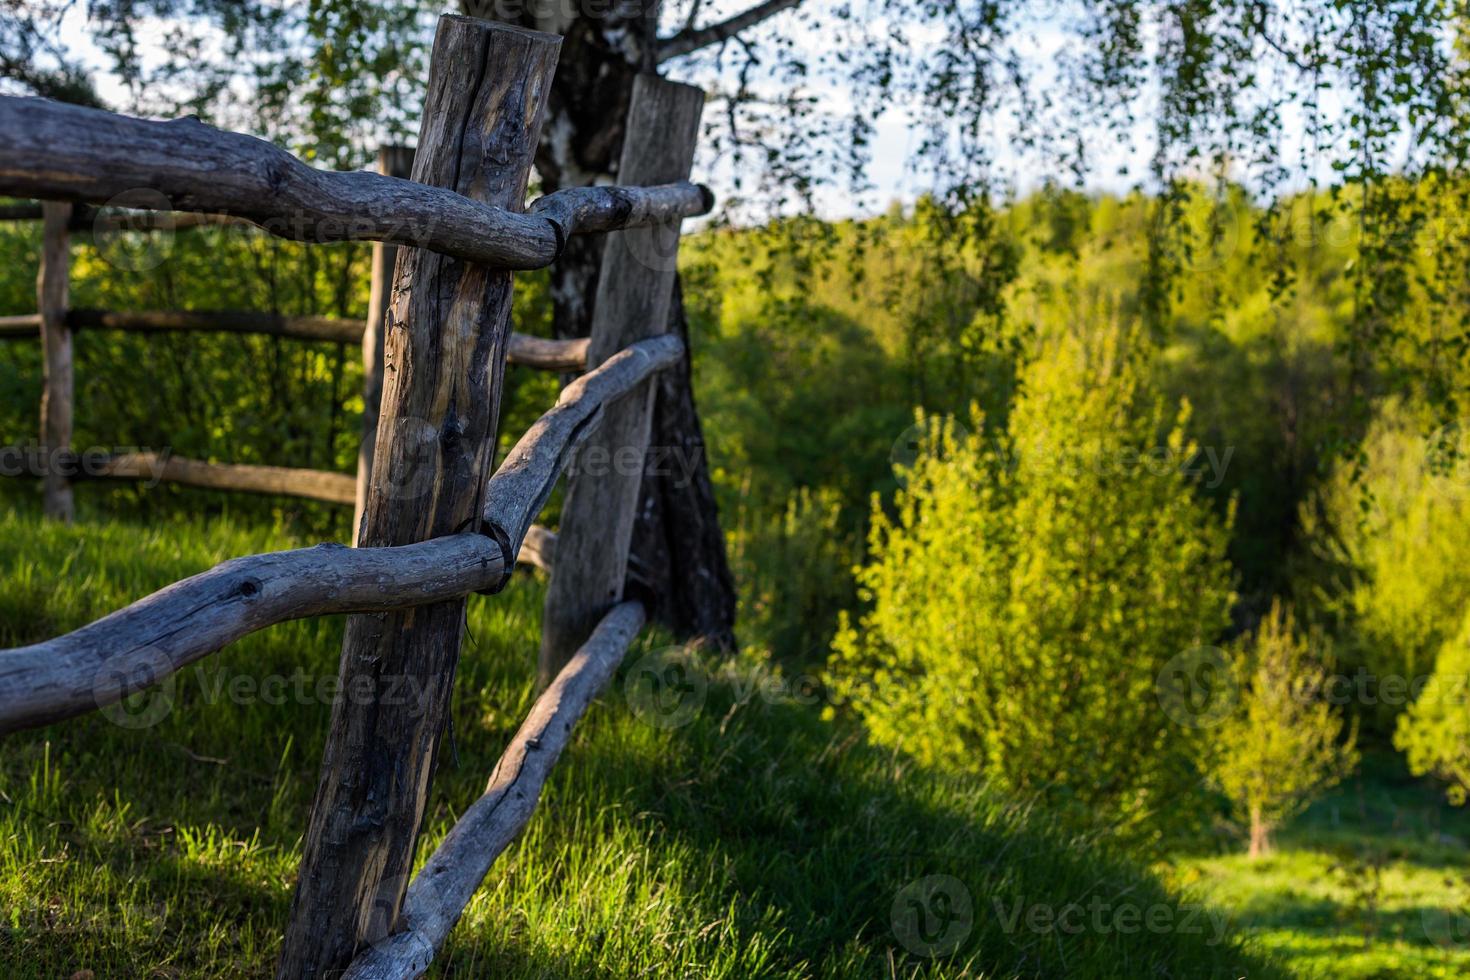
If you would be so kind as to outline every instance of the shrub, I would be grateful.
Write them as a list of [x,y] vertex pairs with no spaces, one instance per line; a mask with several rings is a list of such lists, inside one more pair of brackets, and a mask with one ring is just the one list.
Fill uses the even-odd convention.
[[1238,709],[1215,730],[1211,770],[1213,780],[1250,824],[1249,856],[1257,857],[1270,851],[1270,832],[1303,809],[1313,798],[1345,777],[1356,764],[1356,728],[1343,740],[1343,720],[1330,704],[1320,698],[1326,677],[1326,660],[1313,657],[1310,643],[1296,634],[1292,613],[1276,601],[1242,656],[1243,676]]
[[1449,782],[1448,795],[1452,803],[1463,806],[1470,791],[1470,684],[1470,614],[1463,618],[1457,634],[1440,649],[1435,670],[1415,702],[1399,719],[1394,743],[1404,753],[1414,775],[1431,775]]
[[[1081,822],[1103,817],[1121,831],[1151,833],[1162,825],[1161,811],[1183,815],[1178,794],[1199,784],[1192,762],[1199,733],[1170,723],[1155,695],[1156,676],[1170,659],[1223,630],[1232,596],[1225,552],[1228,529],[1194,494],[1186,469],[1194,449],[1181,436],[1186,407],[1171,424],[1143,384],[1141,357],[1122,330],[1099,330],[1089,342],[1066,336],[1050,344],[1023,372],[1022,391],[1005,431],[966,440],[955,425],[934,425],[888,516],[875,501],[869,564],[858,572],[862,598],[871,607],[856,623],[843,616],[829,666],[831,688],[864,720],[872,739],[944,768],[983,772],[1006,790],[1039,795]],[[984,432],[985,420],[972,412],[972,431]]]

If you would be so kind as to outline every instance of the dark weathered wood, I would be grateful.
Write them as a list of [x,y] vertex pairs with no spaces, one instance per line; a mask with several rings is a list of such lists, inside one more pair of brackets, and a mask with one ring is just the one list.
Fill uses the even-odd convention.
[[589,342],[586,338],[563,340],[548,339],[515,332],[511,338],[508,354],[508,359],[511,364],[558,372],[580,372],[586,369]]
[[[59,459],[70,480],[112,479],[139,480],[150,483],[169,482],[209,489],[297,497],[333,503],[352,503],[354,481],[349,475],[328,471],[247,464],[216,463],[151,452],[133,452],[110,455],[100,449],[81,453],[69,453]],[[23,447],[6,447],[4,451],[8,466],[4,475],[44,477],[49,462],[40,451]]]
[[[364,322],[350,319],[309,316],[289,316],[250,311],[109,311],[90,309],[72,309],[67,312],[66,323],[74,331],[88,329],[107,329],[145,333],[161,333],[181,331],[214,331],[257,334],[333,342],[366,342]],[[507,360],[511,364],[552,371],[583,371],[586,365],[588,340],[554,340],[512,332],[507,349]],[[41,323],[39,314],[0,317],[0,338],[38,337]]]
[[[362,421],[354,512],[351,528],[354,544],[360,533],[377,433],[383,382],[383,358],[384,338],[397,251],[395,246],[379,242],[373,247],[368,318],[361,339],[364,376],[363,385],[364,407]],[[407,180],[412,175],[413,147],[389,145],[379,148],[378,173]]]
[[438,601],[492,586],[503,578],[507,564],[497,543],[484,535],[465,533],[392,548],[354,549],[332,545],[238,558],[170,586],[89,625],[50,641],[0,652],[0,733],[35,727],[97,710],[156,683],[195,661],[248,634],[286,620],[345,612],[391,609]]
[[410,884],[403,909],[402,928],[380,938],[352,964],[345,980],[411,980],[422,975],[495,861],[530,820],[549,775],[570,740],[575,725],[616,670],[645,621],[644,609],[639,602],[624,602],[609,611],[560,674],[540,696],[497,763],[483,795],[467,809]]
[[[194,228],[228,225],[255,227],[254,222],[225,215],[194,212],[161,212],[129,211],[125,213],[109,211],[86,205],[76,205],[69,224],[71,231],[129,231],[182,230]],[[42,220],[43,212],[41,203],[0,204],[0,221],[9,221]]]
[[17,203],[0,205],[0,220],[28,221],[39,220],[43,219],[43,210],[40,202],[34,203]]
[[0,97],[0,193],[102,204],[127,191],[156,190],[179,211],[222,213],[252,221],[270,233],[293,240],[320,242],[370,240],[428,248],[440,253],[505,269],[537,269],[553,263],[570,234],[606,230],[618,215],[628,223],[703,213],[709,193],[684,181],[676,186],[600,192],[606,202],[593,204],[597,189],[565,207],[552,200],[540,204],[540,213],[522,213],[522,201],[499,205],[443,187],[366,172],[330,172],[313,169],[270,143],[244,135],[215,130],[192,117],[165,122],[145,120],[36,98]]
[[[71,333],[66,323],[70,270],[70,244],[68,228],[72,210],[71,204],[47,201],[43,204],[44,220],[42,251],[37,283],[38,309],[43,350],[43,377],[40,445],[46,460],[53,460],[70,451],[73,427],[73,354]],[[73,494],[67,477],[60,467],[48,464],[43,475],[43,512],[48,517],[70,522],[74,513]]]
[[39,337],[43,317],[39,314],[24,314],[0,317],[0,337]]
[[[611,408],[586,450],[608,460],[607,472],[574,472],[569,480],[558,540],[559,559],[547,593],[538,675],[541,683],[549,683],[589,634],[604,612],[622,598],[636,507],[647,454],[651,387]],[[676,266],[678,221],[669,226],[622,232],[609,237],[599,278],[588,363],[592,367],[636,340],[666,331]],[[692,165],[705,94],[701,90],[645,74],[635,84],[619,171],[620,181],[633,185],[685,179]]]
[[[653,460],[642,485],[632,543],[627,594],[642,597],[651,618],[669,630],[677,640],[709,649],[727,651],[736,648],[735,627],[738,599],[709,470],[708,456],[694,397],[690,366],[695,353],[692,348],[679,365],[659,374],[654,383],[655,394],[650,444],[658,448],[659,458]],[[677,282],[671,308],[670,333],[690,344],[681,291]]]
[[148,333],[161,333],[187,331],[212,331],[271,335],[318,341],[357,342],[363,337],[364,323],[360,320],[312,316],[288,316],[250,311],[111,311],[89,309],[74,309],[68,313],[67,322],[74,330],[103,329]]
[[[460,598],[407,611],[348,619],[339,674],[346,684],[380,685],[389,676],[413,677],[423,695],[412,704],[335,704],[278,975],[284,979],[324,976],[347,965],[377,914],[396,920],[427,798],[432,767],[448,708],[462,635],[465,601]],[[406,544],[476,527],[491,466],[511,312],[512,274],[418,248],[399,250],[385,344],[385,385],[361,543],[368,547]],[[447,198],[474,202],[459,211],[513,215],[523,202],[559,46],[558,37],[462,17],[445,16],[436,36],[411,186],[439,187]],[[501,229],[521,226],[519,221],[500,221]]]
[[124,479],[159,480],[202,488],[297,497],[335,503],[352,503],[356,481],[349,475],[328,471],[260,465],[215,463],[148,452],[119,454],[100,462],[83,476]]
[[600,428],[626,398],[643,396],[645,381],[655,373],[677,364],[685,349],[680,338],[664,335],[634,343],[563,389],[554,408],[541,416],[520,438],[488,484],[483,518],[497,537],[509,543],[508,551],[515,555],[528,528],[550,496],[559,477],[580,444],[590,436],[601,436]]

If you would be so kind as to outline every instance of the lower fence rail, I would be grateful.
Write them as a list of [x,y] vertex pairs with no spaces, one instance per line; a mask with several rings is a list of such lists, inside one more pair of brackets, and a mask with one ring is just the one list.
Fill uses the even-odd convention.
[[572,737],[573,728],[619,666],[647,618],[642,603],[627,600],[611,609],[556,679],[540,695],[493,770],[484,793],[464,813],[409,885],[398,928],[378,938],[352,962],[343,980],[408,980],[423,974],[499,855],[530,821],[551,770]]

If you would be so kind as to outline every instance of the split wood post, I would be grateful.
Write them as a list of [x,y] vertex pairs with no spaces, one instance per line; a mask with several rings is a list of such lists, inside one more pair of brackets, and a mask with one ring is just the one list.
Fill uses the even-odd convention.
[[[578,452],[569,481],[558,534],[557,558],[546,600],[538,674],[540,686],[548,685],[587,639],[604,614],[622,598],[630,546],[647,455],[653,386],[648,384],[604,410],[604,420]],[[634,341],[666,332],[676,271],[679,222],[610,234],[603,257],[593,316],[588,362],[590,369]],[[645,73],[635,80],[618,174],[620,184],[633,186],[686,180],[691,171],[705,95],[702,90]]]
[[67,475],[72,440],[74,383],[72,335],[66,320],[69,291],[69,226],[73,209],[71,203],[43,202],[43,242],[37,284],[38,307],[43,353],[43,380],[40,442],[43,483],[43,511],[46,517],[70,522],[74,515],[73,492]]
[[[361,533],[372,461],[377,434],[383,382],[383,354],[385,325],[391,294],[397,247],[377,241],[373,246],[369,307],[365,330],[362,337],[362,356],[364,369],[362,435],[359,452],[356,495],[352,526],[352,539],[355,545]],[[380,148],[378,157],[379,173],[406,179],[411,178],[414,153],[413,147],[389,145]]]
[[[394,612],[351,616],[347,621],[339,673],[341,695],[334,705],[290,919],[278,968],[280,978],[316,978],[345,969],[357,949],[387,936],[398,918],[429,791],[431,770],[447,717],[467,602],[457,599]],[[400,545],[481,527],[482,494],[491,469],[511,310],[512,274],[416,248],[399,250],[385,341],[385,378],[379,431],[361,537],[364,547]],[[521,211],[560,44],[559,37],[466,17],[444,16],[436,36],[412,178],[500,208]]]

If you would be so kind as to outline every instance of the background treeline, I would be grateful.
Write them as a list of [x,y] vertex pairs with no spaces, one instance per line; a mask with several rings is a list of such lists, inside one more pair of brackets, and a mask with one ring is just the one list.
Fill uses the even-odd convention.
[[[1187,645],[1246,643],[1275,601],[1295,608],[1295,629],[1319,637],[1312,662],[1343,672],[1427,677],[1442,659],[1466,660],[1470,494],[1453,419],[1465,384],[1466,236],[1443,223],[1400,221],[1392,241],[1374,231],[1350,187],[1257,205],[1242,190],[1184,187],[1164,199],[1044,190],[995,211],[952,213],[927,200],[865,221],[790,220],[755,229],[714,228],[691,238],[684,269],[701,412],[743,602],[741,639],[786,671],[822,675],[833,701],[853,704],[881,741],[882,712],[863,708],[863,692],[896,669],[893,653],[838,634],[840,613],[849,625],[901,598],[905,582],[951,582],[954,570],[985,560],[1009,578],[992,596],[965,590],[957,613],[918,597],[970,677],[989,663],[979,652],[1021,645],[1038,668],[1005,682],[1026,717],[1080,718],[992,746],[965,729],[1006,725],[968,713],[923,742],[923,705],[887,705],[904,747],[931,761],[997,774],[1031,751],[1053,758],[1066,795],[1094,808],[1103,794],[1124,821],[1148,820],[1143,796],[1202,776],[1199,745],[1179,756],[1157,747],[1175,732],[1149,706],[1155,668]],[[361,406],[359,354],[353,346],[202,333],[149,336],[83,331],[77,337],[78,444],[152,447],[196,458],[353,470]],[[300,247],[227,227],[142,239],[76,235],[71,305],[123,309],[227,309],[363,317],[367,306],[366,247]],[[340,508],[178,489],[91,485],[82,506],[151,514],[182,506],[283,520],[318,535],[346,537],[348,517]],[[1345,707],[1372,740],[1398,739],[1417,769],[1463,779],[1445,734],[1466,712],[1419,710],[1401,722],[1409,698],[1355,697]],[[41,371],[36,343],[10,340],[0,350],[0,432],[9,445],[33,439]],[[1124,695],[1142,699],[1130,772],[1086,776],[1047,746],[1115,736]],[[37,228],[0,226],[0,248],[20,259],[0,270],[0,313],[32,311]],[[555,379],[515,370],[503,432],[519,432],[553,396]],[[1097,628],[1174,595],[1161,582],[1196,592],[1151,632],[1096,636]],[[517,329],[545,335],[551,320],[544,277],[521,276]],[[1106,526],[1115,562],[1077,561],[1067,550]],[[911,637],[900,644],[910,678],[944,676]],[[1401,214],[1452,189],[1424,184],[1393,188]],[[974,501],[947,516],[931,495],[960,478]],[[923,467],[955,453],[956,439],[975,453],[962,477]],[[937,525],[961,547],[909,546],[925,520]],[[1006,529],[1039,521],[1056,533],[1006,538]],[[983,599],[995,605],[988,619],[962,622]],[[31,495],[29,482],[8,481],[0,493]],[[1045,568],[1052,593],[1026,591]],[[1142,559],[1128,543],[1143,537],[1156,544]]]

